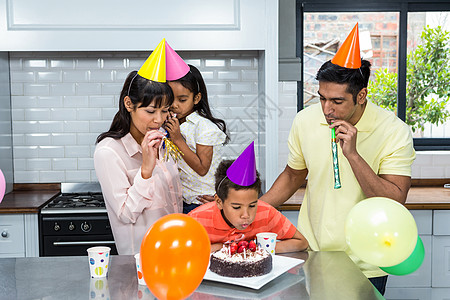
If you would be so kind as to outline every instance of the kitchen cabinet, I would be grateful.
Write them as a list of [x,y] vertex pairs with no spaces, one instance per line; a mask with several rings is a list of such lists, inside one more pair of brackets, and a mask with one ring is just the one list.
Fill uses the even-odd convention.
[[435,210],[433,217],[433,259],[432,264],[433,272],[432,279],[433,287],[437,287],[450,288],[450,210]]
[[431,300],[448,300],[449,298],[450,292],[450,288],[433,288],[431,294]]
[[298,221],[298,219],[299,211],[281,211],[282,214],[289,219],[289,220],[293,225],[297,227]]
[[419,236],[420,236],[424,245],[425,253],[424,261],[419,269],[411,274],[403,276],[390,275],[387,284],[387,288],[393,287],[408,288],[424,288],[431,287],[432,275],[431,277],[432,269],[432,229],[432,210],[410,210],[416,222]]
[[38,214],[0,214],[0,257],[35,257],[39,256]]

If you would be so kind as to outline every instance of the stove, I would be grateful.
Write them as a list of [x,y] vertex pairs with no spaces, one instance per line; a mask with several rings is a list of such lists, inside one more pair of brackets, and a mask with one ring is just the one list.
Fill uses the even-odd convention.
[[53,198],[41,209],[39,220],[40,244],[40,256],[72,256],[87,255],[86,251],[89,247],[98,246],[107,246],[111,247],[111,254],[117,254],[114,240],[103,197],[99,183],[61,183],[61,193]]

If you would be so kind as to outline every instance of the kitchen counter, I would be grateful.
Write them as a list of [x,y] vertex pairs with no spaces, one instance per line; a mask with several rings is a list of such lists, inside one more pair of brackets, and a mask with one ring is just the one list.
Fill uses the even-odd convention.
[[32,190],[28,191],[14,191],[5,195],[3,200],[0,204],[0,214],[6,213],[8,214],[21,213],[19,214],[30,213],[39,213],[40,208],[41,208],[53,197],[58,194],[59,194],[60,190]]
[[[4,258],[0,260],[0,299],[87,299],[154,299],[147,287],[137,283],[135,264],[134,256],[112,256],[111,257],[108,279],[90,278],[87,256],[71,257]],[[375,299],[384,299],[348,257],[344,252],[298,252],[284,255],[307,260],[270,282],[258,290],[204,280],[194,293],[189,299],[207,299],[213,297],[217,299],[313,299],[362,299],[366,300]]]
[[[424,186],[413,186],[409,191],[405,205],[407,209],[414,210],[431,210],[435,209],[440,210],[445,210],[450,209],[450,188],[445,188],[442,186],[439,187],[435,186],[430,187]],[[284,210],[299,210],[305,193],[305,188],[300,188],[291,198],[277,209]]]

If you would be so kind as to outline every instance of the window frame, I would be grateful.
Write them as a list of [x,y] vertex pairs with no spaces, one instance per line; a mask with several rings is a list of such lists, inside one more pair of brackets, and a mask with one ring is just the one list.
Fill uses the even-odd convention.
[[[297,84],[297,111],[303,110],[303,84],[304,80],[303,67],[304,58],[303,57],[303,44],[304,12],[381,12],[386,11],[399,12],[399,31],[398,54],[398,77],[397,100],[397,116],[404,121],[406,117],[406,80],[407,58],[407,30],[408,12],[415,12],[450,11],[450,2],[446,0],[435,0],[432,2],[424,2],[427,0],[393,0],[388,2],[384,1],[370,0],[369,2],[359,3],[348,0],[312,0],[308,1],[296,0],[296,56],[301,59],[301,77]],[[413,138],[415,150],[419,151],[432,150],[450,150],[450,138]]]

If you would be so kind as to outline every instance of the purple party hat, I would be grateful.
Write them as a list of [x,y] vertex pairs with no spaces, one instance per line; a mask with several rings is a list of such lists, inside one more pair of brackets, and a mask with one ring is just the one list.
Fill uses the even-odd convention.
[[245,186],[249,186],[256,182],[257,177],[256,174],[256,165],[254,147],[254,142],[252,142],[241,154],[232,164],[227,171],[227,177],[234,183],[238,185]]

